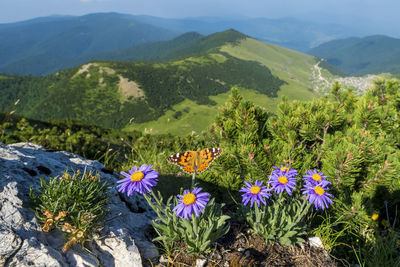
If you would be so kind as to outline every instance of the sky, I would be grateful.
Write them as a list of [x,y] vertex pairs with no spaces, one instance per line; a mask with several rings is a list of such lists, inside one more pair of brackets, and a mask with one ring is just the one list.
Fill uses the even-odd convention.
[[14,22],[32,18],[53,15],[81,15],[99,12],[116,12],[137,15],[150,15],[169,18],[176,18],[206,16],[233,17],[260,17],[271,18],[292,17],[311,20],[324,20],[331,23],[346,24],[351,24],[391,29],[396,32],[400,25],[400,17],[398,13],[400,9],[400,0],[394,0],[245,0],[127,0],[0,0],[0,23]]

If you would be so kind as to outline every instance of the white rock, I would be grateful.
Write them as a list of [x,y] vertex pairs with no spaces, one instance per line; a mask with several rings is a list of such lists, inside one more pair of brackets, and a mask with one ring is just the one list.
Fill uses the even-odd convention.
[[196,259],[196,265],[194,266],[199,267],[204,267],[206,265],[207,261],[206,259]]
[[[150,225],[154,214],[143,199],[137,196],[129,198],[120,195],[116,189],[117,174],[107,174],[100,171],[104,166],[96,161],[88,160],[69,152],[48,152],[41,146],[29,143],[21,143],[10,145],[0,144],[0,266],[6,265],[13,266],[101,266],[142,266],[142,259],[152,259],[158,256],[158,250],[145,235],[145,231]],[[107,223],[102,232],[97,235],[102,239],[96,239],[88,245],[92,254],[74,245],[65,253],[61,252],[64,244],[59,231],[42,232],[34,213],[27,205],[28,196],[30,187],[39,188],[39,177],[46,178],[60,176],[67,169],[71,172],[78,169],[82,172],[92,170],[98,173],[110,186],[109,194],[110,198],[109,205],[110,212],[105,219]]]
[[310,237],[309,239],[308,237],[308,242],[311,247],[315,247],[317,248],[324,249],[324,247],[322,242],[320,238],[318,237]]
[[168,259],[166,257],[162,256],[161,256],[159,260],[160,263],[168,263]]
[[20,237],[16,235],[15,235],[11,228],[8,227],[4,225],[0,225],[0,241],[1,239],[0,246],[0,266],[4,266],[7,260],[8,259],[19,250],[21,245],[22,245],[22,241]]

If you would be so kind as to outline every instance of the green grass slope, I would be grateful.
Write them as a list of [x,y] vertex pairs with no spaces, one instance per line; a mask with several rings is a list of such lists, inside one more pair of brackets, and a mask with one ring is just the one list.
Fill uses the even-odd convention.
[[375,35],[362,38],[350,38],[331,41],[310,50],[308,53],[326,59],[331,64],[352,75],[376,74],[385,72],[396,73],[400,72],[400,39],[393,38],[381,35]]
[[[272,74],[285,82],[280,88],[276,97],[270,97],[257,91],[256,88],[239,88],[239,92],[249,100],[271,112],[275,112],[277,105],[284,96],[291,100],[309,100],[317,96],[312,90],[312,70],[317,61],[315,57],[311,56],[282,47],[258,41],[254,39],[246,37],[241,39],[234,43],[229,43],[220,47],[219,51],[243,60],[257,62],[271,70]],[[183,135],[194,131],[198,133],[205,129],[212,123],[220,105],[227,101],[230,92],[228,92],[209,97],[218,105],[212,106],[202,105],[198,105],[190,100],[186,100],[174,106],[162,116],[155,121],[129,125],[126,129],[130,130],[134,129],[143,131],[154,134],[167,133],[172,133],[176,135]],[[324,77],[334,77],[329,71],[323,69]],[[328,63],[327,67],[332,67]],[[176,114],[181,114],[177,118]]]
[[312,90],[312,70],[316,62],[314,57],[277,46],[257,41],[233,30],[200,38],[193,46],[188,46],[181,52],[193,55],[164,62],[131,62],[103,61],[93,62],[74,68],[43,77],[25,76],[5,76],[0,79],[0,110],[10,110],[16,99],[20,99],[15,113],[39,120],[58,119],[75,119],[85,123],[114,128],[123,128],[128,131],[139,130],[157,133],[171,133],[182,135],[194,131],[198,132],[206,128],[214,118],[219,105],[225,102],[232,87],[238,87],[245,97],[273,112],[281,97],[286,96],[291,100],[307,100],[314,97]]
[[[229,91],[232,86],[238,86],[249,89],[254,88],[260,93],[276,98],[280,86],[286,82],[272,75],[269,69],[255,62],[237,59],[227,54],[217,53],[211,53],[164,63],[106,62],[92,62],[77,68],[43,77],[23,76],[10,76],[6,78],[0,79],[0,110],[9,110],[16,99],[20,99],[16,112],[21,115],[40,120],[57,119],[74,119],[89,123],[107,127],[120,128],[131,122],[137,123],[155,120],[170,110],[176,105],[187,99],[198,105],[215,106],[216,102],[208,97]],[[175,117],[180,118],[179,113]]]

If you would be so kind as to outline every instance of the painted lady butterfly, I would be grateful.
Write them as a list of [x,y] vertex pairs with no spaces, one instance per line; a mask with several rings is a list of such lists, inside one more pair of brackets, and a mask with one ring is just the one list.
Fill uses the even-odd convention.
[[195,172],[200,173],[206,170],[214,159],[220,156],[223,150],[219,148],[207,148],[202,150],[198,149],[197,151],[189,151],[173,154],[166,159],[171,163],[177,165],[184,171],[187,173],[192,174]]

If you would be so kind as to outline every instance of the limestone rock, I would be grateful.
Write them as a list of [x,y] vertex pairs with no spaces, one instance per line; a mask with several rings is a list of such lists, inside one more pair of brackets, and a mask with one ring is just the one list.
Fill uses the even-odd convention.
[[[116,182],[119,178],[117,173],[108,174],[101,171],[104,166],[99,162],[85,159],[75,154],[63,151],[57,152],[46,151],[43,147],[29,143],[21,143],[8,145],[0,144],[0,266],[124,266],[142,266],[142,260],[152,259],[158,256],[157,249],[146,236],[146,229],[149,229],[154,214],[143,199],[138,196],[128,198],[119,194],[116,188]],[[101,179],[105,179],[110,187],[109,194],[110,198],[109,205],[110,212],[105,219],[106,223],[102,232],[98,234],[98,238],[88,244],[91,254],[76,245],[66,252],[62,252],[63,242],[61,233],[57,230],[46,233],[42,232],[34,213],[28,206],[29,194],[30,187],[39,188],[39,177],[46,178],[60,176],[67,169],[71,172],[78,169],[82,172],[92,170],[100,174]]]
[[313,236],[315,237],[310,237],[308,240],[309,245],[312,247],[321,248],[319,249],[324,249],[323,243],[322,242],[320,238]]

